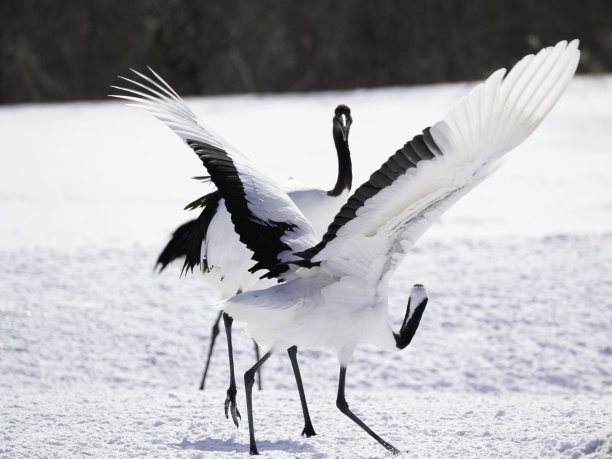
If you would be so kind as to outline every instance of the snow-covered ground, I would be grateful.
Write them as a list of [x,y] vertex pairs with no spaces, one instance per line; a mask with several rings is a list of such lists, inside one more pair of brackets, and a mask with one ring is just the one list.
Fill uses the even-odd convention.
[[[180,264],[158,276],[153,270],[154,261],[172,229],[193,215],[180,209],[207,189],[188,177],[204,174],[200,161],[168,129],[147,114],[117,102],[0,106],[0,457],[128,456],[229,457],[248,455],[248,433],[241,377],[238,400],[244,420],[238,430],[223,415],[227,373],[225,337],[221,333],[205,392],[197,390],[215,311],[211,306],[219,297],[197,275],[179,279]],[[410,457],[612,457],[612,77],[578,77],[535,134],[510,155],[504,167],[450,210],[423,238],[392,280],[390,299],[396,328],[401,322],[410,285],[421,281],[428,288],[430,302],[413,343],[401,354],[388,354],[366,346],[357,350],[347,376],[347,401],[366,423]],[[205,121],[253,159],[263,171],[279,181],[294,180],[332,188],[337,163],[331,139],[331,117],[338,102],[352,106],[354,122],[350,140],[357,185],[388,156],[421,129],[436,121],[472,85],[454,85],[278,96],[245,96],[186,99]],[[298,354],[317,437],[300,438],[303,421],[289,361],[285,355],[274,355],[263,368],[263,391],[253,394],[259,452],[272,457],[382,457],[388,453],[335,408],[338,363],[330,352],[304,349]],[[248,337],[235,333],[236,368],[241,375],[255,360]]]

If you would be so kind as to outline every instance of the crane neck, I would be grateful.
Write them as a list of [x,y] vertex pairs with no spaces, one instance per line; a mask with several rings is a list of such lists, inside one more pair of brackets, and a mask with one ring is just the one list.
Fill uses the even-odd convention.
[[401,350],[408,346],[412,340],[420,323],[424,311],[428,301],[424,288],[418,283],[413,289],[409,298],[405,318],[399,332],[394,332],[393,334],[395,339],[396,347]]
[[344,140],[342,133],[339,129],[334,128],[333,135],[335,145],[338,159],[338,174],[336,183],[333,189],[327,192],[328,195],[332,197],[337,197],[345,190],[350,190],[352,186],[352,166],[350,150],[348,144],[348,139]]

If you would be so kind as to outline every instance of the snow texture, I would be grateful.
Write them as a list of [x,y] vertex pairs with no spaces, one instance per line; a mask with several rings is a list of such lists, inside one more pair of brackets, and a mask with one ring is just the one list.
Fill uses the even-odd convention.
[[[199,159],[170,132],[151,116],[117,102],[0,106],[0,457],[247,457],[248,435],[242,378],[238,377],[242,425],[237,429],[222,414],[228,375],[225,336],[220,334],[205,391],[197,390],[219,297],[198,274],[179,279],[180,263],[157,276],[152,267],[171,230],[193,215],[180,209],[207,189],[188,177],[204,174]],[[422,282],[428,290],[429,302],[411,346],[394,355],[366,346],[357,349],[347,373],[347,402],[374,430],[405,453],[405,457],[612,457],[612,77],[578,77],[534,134],[514,152],[496,174],[456,204],[422,238],[392,278],[389,293],[394,330],[400,327],[411,285]],[[472,84],[297,95],[196,98],[186,101],[203,120],[235,144],[265,173],[282,182],[290,178],[327,189],[335,182],[336,162],[329,124],[333,107],[344,102],[352,108],[351,146],[356,185],[425,125],[437,120]],[[259,450],[266,457],[387,457],[388,453],[335,408],[338,369],[335,354],[306,348],[298,354],[316,437],[300,438],[303,422],[289,358],[277,353],[263,366],[263,390],[254,392],[255,427]],[[237,373],[242,374],[255,360],[249,337],[234,333]]]

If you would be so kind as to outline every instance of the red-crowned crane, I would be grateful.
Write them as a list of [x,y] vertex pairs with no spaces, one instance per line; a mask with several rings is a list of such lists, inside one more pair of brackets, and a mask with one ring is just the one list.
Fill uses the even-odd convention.
[[[193,270],[196,266],[201,267],[206,279],[220,291],[224,299],[241,292],[266,286],[266,282],[260,280],[258,275],[249,272],[252,254],[240,241],[234,229],[220,193],[216,190],[187,205],[186,209],[192,210],[202,208],[200,215],[177,228],[158,258],[157,264],[162,272],[173,260],[184,259],[183,271]],[[352,122],[351,109],[342,103],[336,107],[332,121],[332,134],[338,161],[338,172],[335,186],[329,191],[314,187],[295,186],[287,190],[288,195],[321,235],[326,231],[329,222],[347,200],[352,183],[352,166],[348,138]],[[220,312],[212,326],[211,341],[199,389],[203,391],[215,342],[219,332],[219,321],[223,317],[228,343],[230,374],[233,374],[233,364],[231,330],[232,318]],[[236,390],[234,381],[228,390],[233,394]],[[210,177],[194,177],[206,182],[210,181]],[[259,360],[258,346],[255,345],[256,356]],[[234,395],[228,395],[228,404]],[[274,284],[267,280],[268,285]]]
[[[505,77],[505,69],[498,70],[461,100],[439,121],[409,141],[393,155],[356,190],[334,218],[323,237],[319,238],[311,224],[279,186],[256,170],[246,157],[226,143],[220,142],[188,116],[142,101],[142,105],[174,130],[198,155],[224,199],[235,229],[241,240],[254,254],[253,271],[262,270],[264,277],[286,281],[269,288],[242,293],[223,302],[220,307],[235,318],[247,323],[250,335],[268,351],[245,375],[251,454],[258,454],[254,433],[252,390],[255,371],[275,352],[298,346],[322,347],[336,351],[340,367],[336,404],[339,409],[389,451],[399,453],[398,449],[381,438],[350,410],[345,398],[346,371],[356,346],[367,342],[388,351],[403,349],[414,333],[416,311],[423,311],[426,301],[424,290],[417,286],[408,304],[407,319],[397,333],[389,325],[387,288],[390,277],[417,240],[436,218],[498,168],[506,154],[526,139],[555,105],[574,75],[579,59],[578,40],[568,43],[564,41],[520,60]],[[411,315],[412,299],[417,305]]]
[[[203,208],[199,216],[176,229],[157,261],[161,271],[174,260],[184,257],[183,272],[201,266],[206,278],[220,290],[224,298],[256,288],[262,288],[277,283],[271,279],[262,279],[251,269],[253,252],[240,242],[238,235],[235,231],[221,193],[216,190],[187,205],[186,209]],[[352,166],[348,139],[352,120],[350,107],[341,104],[336,107],[332,121],[332,133],[338,161],[338,173],[335,186],[329,191],[314,187],[294,186],[287,193],[303,214],[307,216],[321,236],[327,228],[327,224],[346,201],[352,184]],[[168,113],[179,113],[199,123],[196,116],[172,88],[151,69],[152,78],[132,70],[141,81],[120,77],[138,88],[113,87],[127,93],[113,96],[139,102],[146,102],[149,107],[161,107]],[[231,331],[233,318],[221,311],[213,326],[210,346],[200,388],[203,389],[215,340],[219,332],[218,324],[222,316],[227,337],[230,374],[230,381],[225,402],[225,416],[231,415],[234,423],[238,428],[240,415],[236,402],[236,389]],[[308,437],[316,435],[309,416],[297,361],[297,346],[287,349],[297,382],[305,420],[305,425],[302,434]],[[209,130],[210,139],[223,143],[222,139]],[[210,181],[210,177],[195,177],[206,182]],[[256,359],[260,359],[256,344]]]

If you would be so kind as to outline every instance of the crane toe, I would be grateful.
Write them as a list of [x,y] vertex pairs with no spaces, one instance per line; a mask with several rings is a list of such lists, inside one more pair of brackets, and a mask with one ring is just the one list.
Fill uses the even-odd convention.
[[309,438],[317,435],[312,426],[313,425],[306,425],[303,430],[301,435],[306,437]]
[[230,387],[227,392],[225,403],[225,415],[228,420],[231,412],[232,419],[236,427],[239,427],[239,423],[238,419],[241,420],[241,416],[237,407],[236,400],[236,387]]

